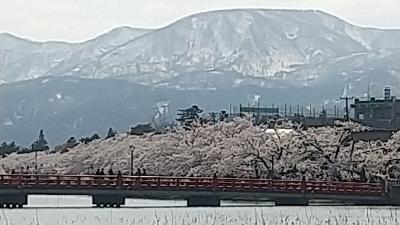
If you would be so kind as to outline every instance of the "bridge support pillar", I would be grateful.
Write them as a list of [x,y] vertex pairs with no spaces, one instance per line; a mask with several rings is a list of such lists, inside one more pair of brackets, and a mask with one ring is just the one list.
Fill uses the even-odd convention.
[[116,194],[102,194],[100,195],[93,195],[92,198],[92,204],[96,205],[96,207],[120,207],[120,206],[125,204],[125,196]]
[[400,206],[400,186],[392,186],[391,189],[391,191],[389,195],[390,203],[388,204],[396,206]]
[[214,196],[189,196],[187,200],[187,206],[190,207],[219,207],[220,205],[220,200],[218,197]]
[[308,199],[304,198],[281,198],[279,199],[275,199],[275,205],[278,206],[308,206]]
[[24,204],[25,206],[27,203],[27,194],[19,193],[17,194],[4,194],[0,195],[0,208],[22,208]]

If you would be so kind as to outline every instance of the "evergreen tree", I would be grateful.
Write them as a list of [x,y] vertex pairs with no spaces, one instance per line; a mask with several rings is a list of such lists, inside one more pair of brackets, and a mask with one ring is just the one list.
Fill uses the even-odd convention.
[[192,107],[185,109],[179,109],[177,114],[178,116],[177,121],[186,128],[189,129],[193,123],[193,122],[199,118],[199,114],[203,112],[204,111],[197,106],[198,105],[193,105]]
[[77,141],[75,137],[70,137],[64,144],[56,146],[54,149],[54,150],[55,151],[50,153],[59,152],[63,153],[68,151],[68,149],[72,148],[78,145]]
[[107,134],[106,139],[113,137],[116,135],[116,131],[113,130],[112,127],[110,127]]
[[38,140],[32,143],[31,148],[32,146],[32,151],[45,151],[49,149],[48,143],[46,139],[45,138],[43,130],[41,128],[39,135]]
[[65,145],[69,148],[75,147],[77,145],[77,141],[75,137],[71,137],[66,141]]
[[94,140],[102,138],[96,133],[94,134],[90,137],[84,137],[78,140],[82,143],[87,144]]
[[215,124],[217,121],[218,113],[214,112],[210,112],[209,114],[211,118],[213,124]]
[[16,153],[18,154],[22,154],[31,153],[32,151],[33,150],[25,147],[23,148]]
[[81,138],[78,140],[82,143],[86,144],[90,142],[90,138],[88,137],[85,137]]
[[227,119],[229,115],[225,110],[221,110],[223,111],[220,111],[219,116],[219,120],[221,121],[225,121],[225,119]]
[[8,142],[3,142],[0,146],[0,154],[3,158],[4,157],[9,154],[11,153],[20,151],[20,147],[16,145],[14,141],[9,144],[6,143]]
[[91,141],[102,138],[96,133],[92,135],[90,139],[91,139]]
[[146,133],[150,133],[155,131],[154,127],[149,123],[147,124],[139,124],[133,127],[131,127],[130,132],[129,130],[128,134],[135,135],[142,135]]

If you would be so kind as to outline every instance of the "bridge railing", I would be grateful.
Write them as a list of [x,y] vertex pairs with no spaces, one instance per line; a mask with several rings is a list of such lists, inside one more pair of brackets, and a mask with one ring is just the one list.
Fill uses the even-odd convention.
[[278,192],[299,193],[322,194],[347,194],[380,195],[385,193],[384,185],[379,183],[338,182],[319,181],[289,180],[253,179],[229,178],[193,177],[173,177],[151,176],[107,176],[85,175],[60,175],[38,174],[14,174],[12,175],[0,175],[0,188],[25,188],[46,187],[69,188],[83,188],[132,189],[150,189],[173,190],[180,190],[199,191],[203,190],[212,191],[265,192]]
[[384,191],[383,184],[377,183],[369,183],[347,182],[335,182],[315,181],[307,181],[306,184],[306,191],[311,193],[315,192],[322,193],[330,193],[334,192],[339,193],[370,193],[375,194],[384,193]]

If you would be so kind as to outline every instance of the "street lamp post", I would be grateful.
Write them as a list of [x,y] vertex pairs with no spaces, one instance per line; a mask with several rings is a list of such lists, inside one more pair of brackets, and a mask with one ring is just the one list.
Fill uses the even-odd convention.
[[133,156],[134,146],[131,145],[130,148],[130,174],[132,177],[133,173]]
[[34,173],[37,174],[37,166],[38,162],[37,164],[37,158],[38,154],[36,146],[35,147],[33,143],[31,146],[31,150],[35,152],[35,162],[34,169]]

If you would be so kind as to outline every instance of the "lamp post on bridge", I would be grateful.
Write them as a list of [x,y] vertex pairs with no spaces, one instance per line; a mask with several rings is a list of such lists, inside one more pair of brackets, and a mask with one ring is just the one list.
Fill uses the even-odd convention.
[[[37,174],[37,166],[38,168],[37,163],[38,165],[37,160],[38,154],[36,146],[33,144],[31,146],[31,151],[34,152],[35,152],[35,156],[34,169],[34,173]],[[27,173],[30,173],[28,170]]]
[[132,177],[133,173],[133,152],[135,147],[131,145],[130,146],[130,174]]

